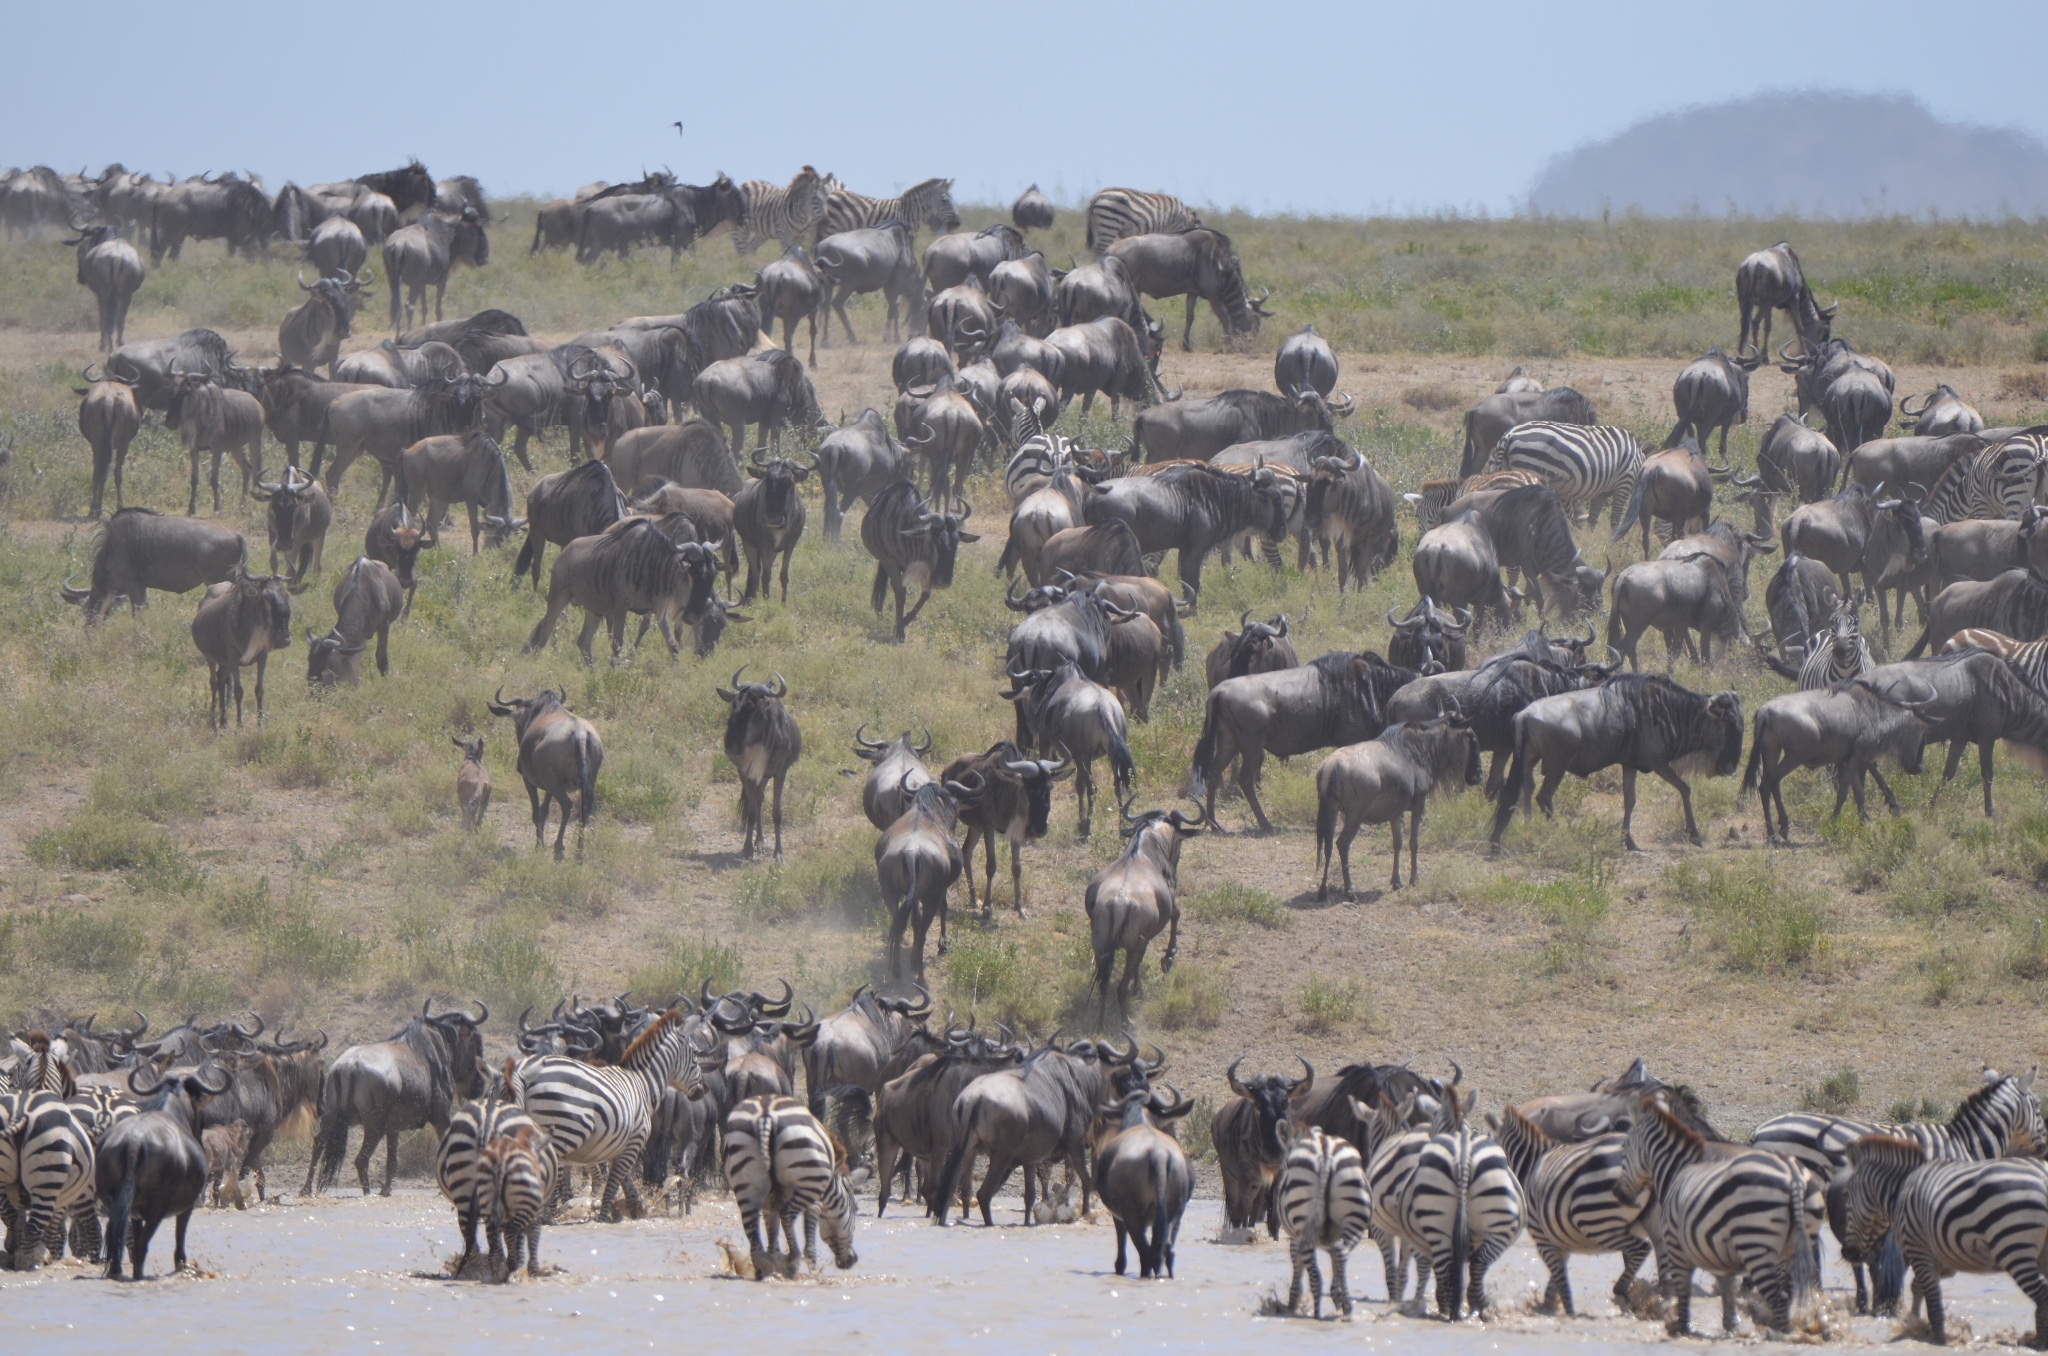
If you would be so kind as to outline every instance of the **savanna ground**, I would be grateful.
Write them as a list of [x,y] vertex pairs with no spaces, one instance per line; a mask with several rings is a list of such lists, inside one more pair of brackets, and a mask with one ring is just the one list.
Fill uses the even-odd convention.
[[[500,1024],[572,991],[642,995],[787,977],[821,1014],[882,973],[880,904],[849,751],[853,730],[929,729],[943,758],[1003,734],[1002,490],[986,470],[971,487],[981,539],[899,648],[866,603],[873,570],[851,522],[840,546],[823,540],[814,496],[788,603],[757,602],[709,661],[672,663],[659,645],[586,669],[566,636],[538,656],[521,653],[541,602],[508,582],[513,546],[471,557],[458,531],[422,559],[417,606],[393,636],[393,675],[318,694],[303,682],[304,628],[330,625],[332,582],[359,548],[376,481],[359,470],[341,490],[323,574],[295,604],[295,644],[270,666],[266,724],[209,732],[204,670],[186,629],[198,597],[162,596],[88,634],[56,586],[90,562],[89,471],[70,392],[92,351],[90,298],[71,280],[72,254],[48,242],[0,244],[0,433],[12,453],[0,482],[0,692],[11,720],[0,764],[0,1016],[19,1025],[87,1010],[175,1018],[244,1009],[346,1041],[383,1036],[426,995],[486,998]],[[1213,1103],[1231,1058],[1275,1068],[1299,1051],[1325,1071],[1358,1057],[1458,1061],[1487,1102],[1582,1086],[1643,1054],[1659,1074],[1695,1083],[1731,1130],[1797,1104],[1897,1115],[1942,1110],[1973,1085],[1979,1060],[2025,1067],[2039,1057],[2048,980],[2048,792],[2001,759],[1998,817],[1986,821],[1971,781],[1897,777],[1907,813],[1895,822],[1825,824],[1831,788],[1810,773],[1789,786],[1798,847],[1770,852],[1731,778],[1696,785],[1705,849],[1684,843],[1675,796],[1648,781],[1637,818],[1644,855],[1620,853],[1618,776],[1566,783],[1556,821],[1515,826],[1499,859],[1484,855],[1489,806],[1473,793],[1431,805],[1419,887],[1385,893],[1385,835],[1360,835],[1358,904],[1318,903],[1312,873],[1315,756],[1267,766],[1264,797],[1280,832],[1251,837],[1241,801],[1183,855],[1181,963],[1166,980],[1151,963],[1135,1029],[1171,1052],[1177,1084]],[[1163,374],[1190,395],[1268,385],[1278,337],[1311,321],[1337,346],[1358,413],[1341,429],[1400,491],[1455,467],[1458,418],[1515,363],[1590,394],[1604,417],[1659,442],[1670,424],[1669,383],[1684,360],[1735,335],[1732,271],[1746,250],[1792,236],[1843,336],[1894,363],[1903,393],[1949,381],[1997,425],[2032,422],[2048,411],[2048,230],[2035,226],[1683,221],[1223,220],[1277,317],[1248,351],[1228,354],[1205,313],[1193,356],[1169,350]],[[1083,885],[1119,848],[1110,798],[1085,843],[1063,787],[1050,839],[1026,852],[1026,918],[1011,914],[1005,863],[992,925],[955,909],[950,953],[930,961],[940,1006],[1045,1033],[1093,1028]],[[1404,558],[1363,593],[1337,594],[1333,576],[1211,561],[1187,666],[1133,729],[1140,805],[1169,804],[1183,784],[1203,711],[1199,656],[1242,608],[1289,615],[1301,654],[1385,646],[1387,611],[1415,596]],[[456,275],[448,315],[500,305],[555,339],[631,314],[677,310],[752,272],[721,233],[671,267],[664,251],[594,268],[526,253],[534,204],[512,203],[487,268]],[[507,727],[484,706],[500,683],[511,693],[559,684],[605,737],[601,806],[579,863],[536,854]],[[291,260],[230,261],[210,242],[151,272],[131,315],[130,339],[218,327],[249,363],[271,360],[277,318],[299,299]],[[718,687],[741,665],[786,676],[807,746],[789,784],[786,865],[743,861]],[[864,345],[823,350],[817,380],[827,414],[889,407],[889,354],[873,304],[854,308]],[[128,502],[174,511],[187,475],[173,436],[151,421],[129,461]],[[459,829],[451,734],[484,733],[497,797],[483,834]],[[1739,689],[1746,712],[1786,685],[1743,651],[1707,672],[1679,665],[1688,686]],[[1766,369],[1732,452],[1749,469],[1758,434],[1791,399],[1789,378]],[[1080,251],[1078,218],[1066,212],[1044,248],[1056,264]],[[1121,438],[1100,411],[1062,427],[1089,443]],[[258,506],[228,499],[222,516],[259,542]],[[1635,559],[1602,529],[1582,536],[1589,558]],[[381,282],[354,344],[383,335]],[[563,466],[559,436],[536,454],[537,474]],[[1767,559],[1753,577],[1750,625],[1759,629]]]

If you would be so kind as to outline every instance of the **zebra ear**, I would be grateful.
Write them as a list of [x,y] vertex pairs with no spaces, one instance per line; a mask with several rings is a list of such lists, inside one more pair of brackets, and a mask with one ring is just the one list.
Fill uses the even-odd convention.
[[2024,1092],[2030,1092],[2034,1084],[2038,1069],[2038,1065],[2029,1069],[2027,1073],[2019,1079],[2019,1087]]

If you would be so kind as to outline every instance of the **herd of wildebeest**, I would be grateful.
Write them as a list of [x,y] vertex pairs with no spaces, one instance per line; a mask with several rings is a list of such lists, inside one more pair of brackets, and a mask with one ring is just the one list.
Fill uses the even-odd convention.
[[[1320,893],[1367,824],[1390,824],[1396,889],[1405,820],[1411,882],[1429,795],[1488,782],[1494,839],[1572,776],[1620,767],[1628,848],[1639,772],[1671,784],[1698,844],[1688,779],[1742,766],[1741,701],[1635,671],[1646,633],[1707,664],[1739,647],[1797,686],[1755,711],[1744,788],[1760,790],[1769,839],[1790,841],[1784,777],[1829,768],[1839,811],[1890,763],[1917,774],[1928,741],[1978,747],[1988,816],[1995,743],[2048,760],[2047,577],[2040,545],[2048,428],[1991,428],[1949,387],[1896,405],[1892,371],[1838,337],[1785,242],[1740,262],[1738,343],[1686,365],[1674,384],[1675,426],[1657,449],[1518,369],[1466,414],[1457,470],[1400,496],[1343,436],[1338,355],[1311,326],[1278,345],[1274,386],[1188,399],[1158,375],[1167,335],[1144,301],[1186,297],[1185,348],[1204,299],[1233,347],[1253,342],[1266,315],[1228,238],[1168,195],[1105,188],[1086,207],[1090,263],[1054,270],[1028,240],[1056,211],[1034,187],[999,225],[963,232],[946,179],[869,199],[806,166],[791,183],[590,185],[540,210],[531,250],[573,247],[585,263],[730,227],[740,255],[774,238],[782,257],[679,314],[635,316],[551,345],[503,309],[440,317],[450,270],[488,265],[491,209],[473,179],[435,180],[419,166],[269,196],[249,174],[167,183],[112,167],[95,179],[34,169],[0,178],[0,221],[12,234],[63,225],[100,307],[103,366],[79,390],[96,519],[115,488],[87,587],[63,590],[95,626],[121,601],[205,588],[191,631],[211,673],[211,723],[242,722],[242,670],[253,665],[258,723],[268,654],[291,644],[293,598],[317,576],[341,476],[368,456],[382,480],[361,555],[339,574],[329,632],[307,631],[311,683],[357,682],[365,650],[389,673],[391,627],[411,610],[417,558],[465,508],[474,555],[524,534],[512,577],[549,590],[529,651],[576,605],[584,660],[602,623],[617,661],[632,620],[706,656],[754,600],[786,606],[813,473],[831,543],[853,504],[895,642],[954,577],[977,466],[998,469],[1010,519],[999,561],[1016,621],[1001,666],[1015,731],[932,770],[930,738],[853,736],[887,921],[887,982],[821,1022],[759,992],[561,1006],[502,1062],[484,1059],[480,1016],[424,1009],[391,1039],[324,1061],[325,1040],[269,1044],[243,1025],[102,1033],[83,1021],[17,1039],[0,1169],[16,1266],[69,1246],[136,1274],[158,1220],[184,1228],[209,1176],[230,1193],[295,1113],[318,1119],[309,1192],[333,1175],[358,1124],[362,1189],[376,1143],[428,1123],[442,1133],[437,1168],[473,1255],[481,1223],[501,1280],[571,1192],[573,1165],[599,1174],[598,1217],[674,1179],[683,1205],[716,1157],[742,1209],[756,1274],[795,1269],[797,1221],[851,1266],[856,1162],[886,1200],[899,1176],[935,1216],[990,1198],[1022,1165],[1027,1219],[1054,1163],[1101,1199],[1147,1275],[1169,1275],[1192,1176],[1174,1126],[1192,1108],[1138,1045],[929,1024],[925,945],[957,882],[992,920],[998,841],[1009,845],[1013,908],[1023,914],[1021,848],[1048,833],[1055,784],[1071,776],[1085,839],[1104,762],[1126,848],[1088,883],[1097,1030],[1131,1014],[1147,950],[1164,933],[1167,972],[1179,942],[1178,859],[1233,776],[1261,833],[1263,761],[1332,748],[1316,775]],[[1940,1336],[1939,1275],[2006,1269],[2048,1318],[2048,1148],[2031,1079],[1995,1075],[1941,1127],[1785,1115],[1737,1145],[1715,1133],[1693,1093],[1636,1068],[1584,1095],[1536,1099],[1473,1125],[1471,1093],[1392,1064],[1231,1079],[1213,1129],[1229,1227],[1285,1230],[1320,1311],[1319,1248],[1345,1312],[1344,1255],[1370,1235],[1398,1300],[1405,1256],[1431,1268],[1442,1313],[1482,1308],[1485,1269],[1526,1228],[1552,1273],[1545,1302],[1571,1310],[1567,1255],[1620,1251],[1627,1281],[1653,1249],[1673,1330],[1685,1328],[1692,1270],[1718,1275],[1730,1326],[1740,1280],[1780,1331],[1814,1281],[1823,1216],[1856,1270],[1858,1304],[1897,1305],[1904,1262]],[[1207,656],[1207,705],[1184,791],[1192,808],[1139,810],[1128,730],[1185,655],[1205,558],[1243,552],[1361,589],[1400,556],[1402,501],[1416,518],[1414,606],[1389,612],[1386,648],[1297,657],[1286,617],[1241,617]],[[279,327],[277,365],[249,368],[213,330],[126,343],[125,312],[146,271],[133,234],[159,265],[195,238],[260,258],[300,250],[319,275]],[[604,742],[560,691],[505,697],[489,709],[511,721],[539,848],[557,803],[556,858],[597,807]],[[804,748],[784,680],[743,681],[722,688],[746,854],[781,851],[783,782]],[[884,293],[896,404],[832,425],[806,371],[850,296]],[[123,504],[125,450],[152,410],[183,438],[192,473],[184,517]],[[1779,310],[1796,332],[1774,355],[1800,406],[1771,425],[1746,476],[1726,461]],[[207,458],[214,512],[224,456],[267,507],[271,573],[255,572],[242,534],[197,512]],[[1071,402],[1138,406],[1120,447],[1086,447],[1052,430]],[[390,292],[391,339],[343,354],[376,245]],[[465,737],[456,786],[464,826],[484,824],[492,795],[480,738]],[[564,430],[569,465],[532,481],[519,515],[503,443],[529,476],[531,439]],[[1643,560],[1594,568],[1574,540],[1605,508],[1613,542],[1639,533]],[[1743,619],[1755,561],[1782,552],[1764,591],[1768,633]],[[1912,594],[1922,630],[1903,661],[1880,664]],[[262,463],[265,431],[287,450],[274,481]]]

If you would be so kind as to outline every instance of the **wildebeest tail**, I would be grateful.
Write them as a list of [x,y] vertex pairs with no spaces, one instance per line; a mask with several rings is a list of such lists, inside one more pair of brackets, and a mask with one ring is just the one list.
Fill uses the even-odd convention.
[[531,528],[516,560],[512,578],[515,583],[530,571],[534,572],[534,583],[537,590],[538,572],[535,567],[541,546],[541,536],[537,528]]
[[973,1158],[973,1148],[978,1138],[978,1122],[984,1103],[977,1103],[965,1124],[960,1127],[952,1147],[947,1156],[934,1190],[933,1208],[939,1225],[944,1226],[949,1208],[958,1191],[961,1174]]
[[1120,803],[1128,799],[1131,793],[1135,772],[1134,760],[1126,740],[1121,736],[1113,736],[1109,750],[1109,758],[1113,774],[1115,790]]
[[996,573],[1005,575],[1014,573],[1020,562],[1015,534],[1011,534],[1007,539],[996,566]]
[[1751,748],[1740,789],[1738,804],[1744,802],[1749,794],[1757,789],[1759,785],[1764,736],[1763,710],[1759,709],[1754,715],[1752,723],[1753,728]]
[[1926,651],[1930,643],[1932,632],[1931,622],[1922,632],[1905,656],[1907,660],[1917,659]]
[[1516,746],[1505,776],[1496,809],[1489,843],[1496,848],[1526,787],[1529,778],[1528,757],[1518,728],[1516,734]]
[[1154,1208],[1152,1236],[1153,1267],[1155,1278],[1164,1270],[1168,1231],[1167,1197],[1169,1184],[1166,1155],[1154,1153],[1151,1160],[1151,1184]]
[[348,1128],[346,1090],[339,1086],[339,1080],[330,1072],[323,1085],[317,1131],[313,1149],[312,1178],[315,1192],[320,1191],[338,1169],[345,1156]]
[[1796,683],[1801,675],[1799,669],[1786,663],[1768,649],[1764,649],[1760,647],[1758,653],[1767,667],[1780,676]]
[[1625,514],[1622,520],[1613,526],[1610,541],[1619,541],[1637,521],[1641,513],[1644,478],[1639,475],[1634,478],[1633,487]]
[[1318,806],[1316,828],[1316,847],[1315,868],[1319,877],[1326,870],[1333,855],[1338,813],[1338,798],[1327,789],[1319,787]]
[[1208,784],[1218,775],[1217,755],[1220,738],[1221,718],[1215,693],[1212,689],[1206,703],[1204,725],[1193,753],[1189,793],[1198,800],[1205,796]]
[[579,793],[579,823],[587,824],[596,807],[596,790],[595,781],[597,773],[595,762],[590,755],[590,732],[586,727],[578,731],[576,742],[576,752]]

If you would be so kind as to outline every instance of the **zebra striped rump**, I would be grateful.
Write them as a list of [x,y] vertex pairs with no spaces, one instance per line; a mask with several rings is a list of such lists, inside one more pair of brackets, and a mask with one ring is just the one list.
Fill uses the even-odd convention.
[[1330,1253],[1332,1302],[1343,1315],[1350,1315],[1353,1307],[1345,1277],[1346,1258],[1369,1229],[1370,1215],[1364,1161],[1351,1143],[1313,1127],[1295,1136],[1274,1184],[1280,1221],[1289,1237],[1292,1274],[1287,1309],[1297,1313],[1304,1272],[1313,1298],[1313,1315],[1319,1318],[1323,1292],[1315,1255],[1318,1247]]
[[[804,1258],[817,1270],[816,1241],[822,1231],[840,1270],[852,1267],[858,1260],[853,1244],[856,1207],[844,1176],[844,1150],[800,1100],[780,1095],[743,1099],[726,1117],[723,1145],[724,1169],[745,1225],[756,1280],[765,1278],[771,1270],[788,1277],[796,1273],[795,1223],[800,1214],[805,1222]],[[780,1225],[787,1252],[779,1254],[764,1244],[761,1225],[764,1210]]]
[[1525,1191],[1525,1224],[1550,1276],[1544,1297],[1545,1307],[1560,1306],[1567,1316],[1575,1313],[1567,1269],[1569,1255],[1621,1252],[1624,1265],[1613,1291],[1616,1304],[1627,1310],[1630,1284],[1652,1248],[1642,1218],[1647,1202],[1618,1193],[1627,1136],[1616,1132],[1569,1144],[1552,1139],[1517,1109],[1509,1105],[1493,1128]]

